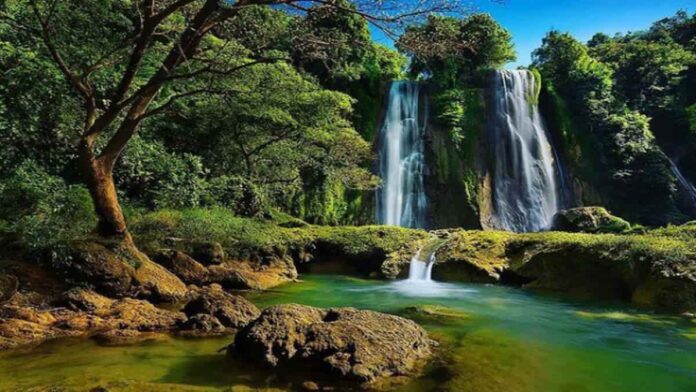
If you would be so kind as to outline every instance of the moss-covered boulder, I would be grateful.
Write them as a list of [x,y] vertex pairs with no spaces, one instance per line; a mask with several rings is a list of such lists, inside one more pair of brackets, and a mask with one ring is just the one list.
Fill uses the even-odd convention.
[[135,297],[144,298],[157,302],[177,302],[185,298],[187,291],[185,284],[176,276],[163,267],[153,262],[143,253],[132,246],[119,242],[115,242],[92,240],[75,241],[60,245],[48,250],[47,265],[55,274],[62,277],[64,281],[74,286],[91,287],[101,294],[113,297]]
[[619,217],[612,215],[604,207],[579,207],[558,212],[553,219],[552,230],[574,232],[597,233],[621,233],[629,231],[631,227],[630,223]]
[[696,253],[689,226],[678,229],[674,228],[637,235],[594,234],[553,232],[520,234],[460,230],[452,233],[447,243],[437,251],[437,263],[433,269],[433,277],[440,280],[459,281],[476,281],[510,283],[529,288],[569,293],[586,297],[625,300],[638,305],[673,312],[693,312],[696,308]]

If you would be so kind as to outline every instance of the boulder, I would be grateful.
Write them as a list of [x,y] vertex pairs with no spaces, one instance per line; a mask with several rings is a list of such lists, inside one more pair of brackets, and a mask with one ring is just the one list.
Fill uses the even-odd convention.
[[200,290],[191,301],[188,302],[184,308],[184,313],[190,318],[196,318],[196,320],[191,320],[187,326],[192,327],[198,325],[203,326],[206,330],[206,325],[215,326],[217,322],[201,315],[208,315],[214,317],[223,326],[227,328],[240,328],[246,325],[257,317],[260,312],[256,306],[242,297],[225,292],[219,285],[214,284]]
[[196,241],[170,237],[165,239],[165,244],[177,250],[184,252],[203,265],[211,265],[223,263],[226,257],[224,249],[220,243],[209,241]]
[[201,285],[208,281],[208,272],[207,268],[191,257],[180,251],[168,249],[162,249],[153,256],[153,260],[167,269],[182,280],[185,284],[192,284]]
[[622,233],[631,230],[630,223],[620,218],[610,214],[604,207],[580,207],[561,211],[554,216],[552,226],[552,230],[574,232],[599,233]]
[[229,350],[232,355],[242,355],[246,360],[270,366],[296,366],[312,371],[316,375],[325,375],[330,380],[337,376],[344,380],[368,384],[392,377],[413,375],[432,352],[432,342],[422,328],[412,321],[399,317],[366,310],[347,308],[322,309],[313,307],[292,304],[271,307],[263,311],[259,317],[239,332]]
[[177,302],[185,298],[187,291],[185,284],[176,276],[163,267],[153,262],[149,258],[134,247],[121,242],[75,241],[65,246],[52,249],[48,257],[49,265],[54,272],[62,277],[67,282],[75,286],[84,286],[93,287],[98,293],[111,297],[125,297],[130,296],[149,299],[158,302]]
[[212,283],[218,283],[226,288],[243,290],[247,289],[256,290],[264,290],[289,282],[294,281],[298,275],[296,268],[292,260],[289,256],[282,257],[278,256],[270,256],[258,261],[243,261],[229,260],[222,264],[218,265],[213,265],[208,268],[209,274],[209,281]]

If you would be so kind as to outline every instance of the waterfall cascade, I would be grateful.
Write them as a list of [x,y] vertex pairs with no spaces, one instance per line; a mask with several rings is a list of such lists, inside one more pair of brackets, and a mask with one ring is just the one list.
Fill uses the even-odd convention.
[[380,131],[379,166],[380,175],[383,180],[383,186],[377,191],[377,222],[382,224],[416,228],[424,228],[426,200],[423,178],[424,167],[423,140],[427,119],[420,115],[421,109],[419,98],[421,94],[421,86],[417,82],[405,81],[395,81],[390,88],[388,103],[383,124]]
[[495,228],[517,232],[541,231],[549,227],[553,217],[559,208],[559,190],[558,181],[560,169],[556,165],[555,154],[536,104],[533,101],[537,92],[537,82],[530,71],[522,70],[500,70],[494,74],[492,112],[489,127],[489,138],[492,166],[492,202],[493,210],[490,224]]
[[409,270],[409,274],[408,281],[420,281],[427,282],[432,281],[431,274],[432,276],[432,270],[435,260],[435,253],[433,252],[429,254],[425,261],[421,260],[420,257],[421,251],[419,250],[410,261]]

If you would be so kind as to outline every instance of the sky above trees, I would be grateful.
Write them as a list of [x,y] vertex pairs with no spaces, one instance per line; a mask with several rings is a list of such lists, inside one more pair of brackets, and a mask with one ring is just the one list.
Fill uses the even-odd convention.
[[[516,62],[508,64],[508,68],[515,68],[521,65],[528,65],[531,61],[531,52],[540,46],[542,39],[549,30],[554,29],[570,33],[578,39],[584,42],[590,39],[597,31],[612,35],[618,32],[622,33],[647,29],[655,20],[674,15],[680,8],[693,13],[696,9],[695,0],[525,0],[480,0],[471,2],[477,6],[476,11],[488,12],[504,27],[510,31],[518,54]],[[373,28],[373,36],[380,42],[391,45],[390,40],[382,33]]]

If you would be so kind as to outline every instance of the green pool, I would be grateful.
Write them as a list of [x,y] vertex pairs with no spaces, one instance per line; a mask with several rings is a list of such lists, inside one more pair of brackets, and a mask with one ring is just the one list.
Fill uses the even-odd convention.
[[[399,388],[405,391],[648,391],[696,391],[696,322],[685,318],[652,315],[615,304],[597,305],[497,286],[466,284],[445,284],[403,281],[394,283],[325,275],[305,276],[303,283],[287,285],[271,292],[250,294],[249,298],[261,307],[289,302],[319,306],[351,306],[413,316],[441,342],[439,359],[430,365],[423,376]],[[216,351],[229,342],[229,338],[195,340],[158,339],[131,347],[102,347],[91,341],[67,340],[48,343],[34,350],[0,353],[0,390],[87,390],[101,385],[111,391],[189,391],[239,391],[253,389],[293,389],[290,382],[228,359]],[[420,305],[426,312],[405,309]]]

